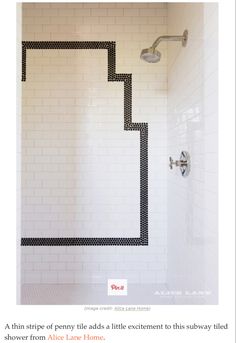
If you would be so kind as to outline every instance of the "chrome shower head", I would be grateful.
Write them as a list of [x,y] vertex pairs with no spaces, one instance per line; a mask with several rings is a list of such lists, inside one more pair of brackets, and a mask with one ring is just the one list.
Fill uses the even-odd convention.
[[159,62],[161,57],[161,53],[157,50],[154,50],[156,49],[151,47],[150,48],[144,49],[141,51],[140,58],[149,63],[154,63]]
[[185,47],[187,44],[188,36],[188,32],[189,31],[185,30],[182,36],[161,36],[156,39],[150,48],[143,49],[141,52],[140,57],[143,60],[149,63],[155,63],[160,61],[161,57],[161,53],[157,50],[156,49],[157,45],[162,41],[180,41],[182,42],[182,46]]

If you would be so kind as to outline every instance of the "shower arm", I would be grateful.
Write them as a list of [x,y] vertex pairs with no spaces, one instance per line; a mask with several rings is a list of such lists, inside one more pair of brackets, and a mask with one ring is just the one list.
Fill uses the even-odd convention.
[[154,42],[151,47],[151,48],[155,49],[160,42],[163,41],[182,41],[182,45],[185,46],[186,46],[187,41],[187,37],[188,33],[186,29],[183,34],[184,35],[178,36],[172,36],[166,35],[158,37]]

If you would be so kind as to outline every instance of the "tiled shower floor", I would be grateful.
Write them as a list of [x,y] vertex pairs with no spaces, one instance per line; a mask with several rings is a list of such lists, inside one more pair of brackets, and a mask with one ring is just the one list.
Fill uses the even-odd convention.
[[89,304],[98,305],[179,305],[194,305],[215,304],[218,302],[214,299],[198,296],[180,296],[168,295],[168,287],[164,284],[148,284],[144,285],[136,284],[130,284],[128,287],[128,296],[107,296],[107,285],[103,284],[24,284],[21,288],[21,299],[20,304],[25,305],[91,305]]
[[103,284],[57,284],[24,284],[21,288],[21,304],[30,305],[82,305],[91,304],[98,305],[103,304],[114,305],[118,304],[131,305],[150,305],[175,304],[173,296],[160,296],[161,291],[167,292],[167,288],[165,285],[155,284],[146,285],[130,284],[128,288],[128,296],[107,296],[107,285]]

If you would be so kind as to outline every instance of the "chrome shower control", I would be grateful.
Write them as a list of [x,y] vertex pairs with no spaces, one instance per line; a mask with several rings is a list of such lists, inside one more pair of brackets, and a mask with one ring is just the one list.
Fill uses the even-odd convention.
[[175,161],[174,161],[172,157],[169,157],[169,165],[170,169],[173,169],[173,166],[180,167],[180,170],[183,177],[185,177],[189,175],[190,171],[190,156],[188,152],[186,151],[182,151],[180,155],[180,159]]

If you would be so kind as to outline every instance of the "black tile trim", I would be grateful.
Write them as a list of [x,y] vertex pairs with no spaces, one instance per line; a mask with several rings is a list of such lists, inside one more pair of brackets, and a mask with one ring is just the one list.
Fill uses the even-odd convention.
[[114,238],[110,237],[102,238],[79,238],[75,237],[55,238],[47,238],[24,237],[20,240],[22,246],[99,246],[103,246],[107,245],[114,246],[133,246],[148,245],[148,123],[132,123],[132,74],[116,74],[116,43],[111,41],[84,41],[80,42],[74,41],[22,41],[22,81],[26,81],[26,71],[27,49],[106,49],[108,53],[108,81],[113,82],[124,82],[124,130],[131,131],[140,131],[140,237],[128,238]]

